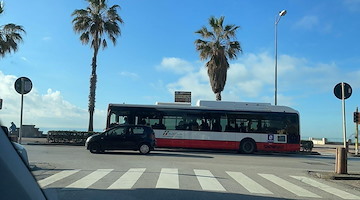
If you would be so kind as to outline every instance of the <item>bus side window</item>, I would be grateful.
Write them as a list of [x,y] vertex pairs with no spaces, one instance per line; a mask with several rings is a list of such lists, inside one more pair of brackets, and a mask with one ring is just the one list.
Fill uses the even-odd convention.
[[126,116],[118,116],[118,124],[129,124],[128,117]]
[[220,120],[216,120],[214,121],[213,121],[212,125],[212,129],[210,130],[220,132],[222,131],[222,127],[219,121]]
[[186,130],[188,126],[188,124],[186,120],[187,119],[182,119],[178,124],[176,127],[176,130]]
[[200,127],[200,131],[206,131],[210,130],[209,124],[208,123],[206,119],[203,119],[201,122]]

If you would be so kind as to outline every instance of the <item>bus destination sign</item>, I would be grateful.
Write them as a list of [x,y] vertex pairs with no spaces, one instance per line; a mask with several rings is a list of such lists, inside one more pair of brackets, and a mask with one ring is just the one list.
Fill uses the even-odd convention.
[[175,91],[175,102],[178,102],[191,103],[191,92],[183,91]]

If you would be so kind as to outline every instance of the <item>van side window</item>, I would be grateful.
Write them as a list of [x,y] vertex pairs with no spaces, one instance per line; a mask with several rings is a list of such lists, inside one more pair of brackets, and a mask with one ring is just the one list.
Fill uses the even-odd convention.
[[124,127],[119,127],[117,128],[116,128],[110,131],[109,134],[111,136],[119,136],[127,134],[126,133],[126,129],[128,128]]
[[139,134],[143,134],[144,133],[144,129],[141,127],[134,127],[133,130],[133,134],[136,134],[134,135]]

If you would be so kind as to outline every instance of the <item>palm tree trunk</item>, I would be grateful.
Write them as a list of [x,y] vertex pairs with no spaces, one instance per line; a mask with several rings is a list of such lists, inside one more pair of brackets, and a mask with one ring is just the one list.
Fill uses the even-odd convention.
[[216,93],[216,101],[221,101],[221,92],[217,92],[219,93]]
[[90,78],[90,85],[89,104],[89,122],[88,131],[91,132],[93,131],[93,118],[95,106],[96,85],[97,81],[97,76],[96,72],[97,64],[97,58],[98,48],[94,48],[94,54],[92,60],[92,70]]

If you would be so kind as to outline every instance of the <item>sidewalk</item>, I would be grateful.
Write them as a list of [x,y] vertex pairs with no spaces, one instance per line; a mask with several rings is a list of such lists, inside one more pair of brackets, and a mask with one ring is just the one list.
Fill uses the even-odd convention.
[[22,142],[20,143],[25,144],[48,144],[47,139],[48,138],[31,138],[23,137],[22,140]]
[[[336,154],[336,150],[338,147],[342,148],[343,146],[344,145],[336,144],[328,144],[322,145],[314,144],[314,146],[312,150],[313,152],[317,152],[321,154],[322,155],[331,154],[335,155]],[[355,153],[355,146],[353,145],[349,145],[349,151],[348,156],[356,156]],[[360,155],[357,156],[359,156],[360,158]],[[358,153],[360,154],[360,152]]]
[[[346,174],[336,174],[335,172],[335,168],[334,171],[330,172],[331,171],[308,171],[308,175],[318,178],[325,179],[332,182],[344,185],[353,189],[358,190],[360,191],[360,172],[354,172]],[[331,144],[319,145],[315,144],[313,150],[311,151],[316,152],[317,152],[322,155],[331,155],[335,157],[336,155],[336,150],[339,146],[341,149],[344,145]],[[356,156],[355,153],[355,146],[350,144],[349,149],[348,157],[360,157],[360,155]]]

